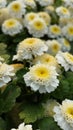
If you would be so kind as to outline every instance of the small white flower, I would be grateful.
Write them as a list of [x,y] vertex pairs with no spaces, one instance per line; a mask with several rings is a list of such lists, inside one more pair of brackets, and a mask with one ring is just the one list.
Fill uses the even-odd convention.
[[36,0],[41,6],[45,6],[52,5],[54,2],[54,0]]
[[61,50],[61,46],[60,42],[59,42],[56,40],[47,40],[46,44],[48,47],[48,53],[53,54],[51,55],[56,55],[58,52],[59,51]]
[[46,12],[40,12],[39,11],[38,16],[44,20],[47,26],[48,25],[51,23],[51,19],[50,15]]
[[67,7],[68,6],[69,6],[73,8],[73,0],[63,0],[63,1]]
[[63,52],[70,51],[71,47],[70,43],[67,39],[63,38],[59,38],[58,40],[62,46],[61,45],[61,49]]
[[36,38],[28,38],[19,43],[17,50],[17,56],[16,54],[13,58],[13,60],[17,59],[17,60],[21,61],[25,59],[32,59],[34,55],[36,58],[36,56],[41,55],[45,52],[47,51],[48,47],[46,46],[44,41],[40,39]]
[[7,2],[7,0],[0,0],[0,8],[4,8],[6,6]]
[[69,54],[71,53],[65,52],[59,52],[56,56],[57,61],[60,65],[61,63],[62,68],[63,66],[66,72],[67,71],[70,69],[72,72],[73,70],[73,55]]
[[10,130],[33,130],[32,127],[32,125],[25,125],[25,123],[21,123],[18,127],[17,129],[13,128]]
[[0,63],[0,87],[2,87],[8,83],[10,80],[11,82],[11,77],[15,75],[13,70],[15,69],[11,66],[4,63]]
[[21,24],[18,20],[14,19],[10,18],[12,19],[5,20],[3,24],[2,25],[2,30],[4,34],[9,34],[7,35],[13,36],[21,32],[23,28]]
[[46,33],[47,35],[47,26],[45,22],[42,18],[35,18],[34,20],[29,23],[28,28],[29,33],[33,35],[35,37],[43,37]]
[[48,29],[48,34],[47,32],[48,37],[53,38],[59,38],[57,37],[61,36],[61,30],[60,26],[56,25],[50,25]]
[[10,13],[10,15],[14,18],[22,18],[23,15],[25,15],[25,10],[26,12],[25,7],[25,6],[21,1],[18,0],[10,2],[9,6],[8,4],[8,9]]
[[29,12],[31,13],[27,13],[24,18],[24,26],[28,28],[30,22],[32,21],[37,17],[38,17],[37,13],[33,12]]
[[55,69],[56,68],[52,66],[48,66],[44,64],[37,64],[31,67],[29,72],[28,72],[23,76],[24,78],[24,80],[28,88],[30,86],[33,91],[37,91],[38,89],[39,93],[44,93],[48,92],[49,93],[53,91],[57,88],[59,84],[59,80],[57,78],[58,74]]
[[58,15],[58,16],[62,17],[66,17],[66,18],[70,17],[70,13],[68,9],[62,6],[56,8],[56,12]]
[[[22,2],[26,5],[26,7],[30,7],[34,9],[36,8],[36,3],[35,3],[35,0],[22,0]],[[20,0],[21,1],[21,0]]]
[[62,32],[65,37],[71,41],[73,40],[73,24],[69,24],[67,25],[62,28]]
[[55,111],[54,118],[54,119],[60,127],[61,129],[66,130],[73,130],[73,101],[71,100],[65,99],[62,103],[62,105],[56,106],[54,108],[54,113]]

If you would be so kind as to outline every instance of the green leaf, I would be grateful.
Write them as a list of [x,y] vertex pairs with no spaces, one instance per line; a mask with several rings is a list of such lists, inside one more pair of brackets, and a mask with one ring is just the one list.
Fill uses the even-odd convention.
[[44,115],[44,109],[41,104],[34,104],[30,103],[32,104],[27,103],[23,104],[24,106],[23,112],[22,110],[19,115],[20,117],[20,119],[24,119],[24,122],[27,123],[35,122],[36,120],[41,119]]
[[3,93],[0,94],[0,107],[1,105],[0,110],[0,114],[5,113],[11,110],[15,104],[16,100],[16,99],[20,94],[20,88],[17,88],[19,87],[12,85],[14,84],[9,84],[6,88]]
[[0,117],[0,130],[6,130],[6,124],[4,120]]
[[38,125],[39,129],[42,130],[61,130],[57,125],[55,121],[54,121],[52,117],[44,117],[43,119],[38,121],[39,122]]

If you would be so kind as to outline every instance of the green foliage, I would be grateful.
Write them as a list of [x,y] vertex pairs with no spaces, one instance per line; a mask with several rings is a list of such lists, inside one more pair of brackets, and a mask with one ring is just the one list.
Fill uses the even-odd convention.
[[15,104],[16,100],[16,99],[20,94],[20,88],[16,87],[18,86],[13,86],[15,85],[10,83],[6,88],[4,91],[5,92],[0,93],[0,107],[1,105],[0,110],[0,114],[6,113],[6,112],[10,111]]
[[27,123],[31,123],[32,121],[32,123],[39,119],[41,119],[44,115],[44,109],[41,104],[36,104],[28,103],[24,103],[23,106],[23,110],[20,112],[19,117],[20,115],[20,119],[24,119],[24,122]]
[[56,123],[55,121],[54,123],[54,119],[51,117],[46,117],[42,119],[38,122],[38,126],[40,130],[61,130]]
[[0,117],[0,130],[6,130],[6,124],[4,120]]

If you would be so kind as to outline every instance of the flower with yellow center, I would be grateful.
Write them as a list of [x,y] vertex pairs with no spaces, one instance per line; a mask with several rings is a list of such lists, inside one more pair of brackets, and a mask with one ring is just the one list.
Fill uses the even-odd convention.
[[37,19],[36,17],[33,21],[29,23],[28,28],[29,33],[33,35],[35,37],[43,37],[46,33],[47,35],[47,26],[45,22],[42,18],[37,17]]
[[22,17],[25,13],[26,9],[25,11],[25,5],[21,2],[18,0],[16,1],[9,2],[11,3],[8,5],[8,9],[10,13],[10,15],[14,18],[22,18]]
[[56,60],[54,56],[50,55],[51,54],[44,53],[43,55],[39,56],[34,59],[33,63],[37,64],[38,63],[44,64],[56,67],[59,67],[56,65],[58,65]]
[[60,36],[61,36],[61,28],[57,25],[51,25],[50,27],[49,25],[48,33],[48,37],[52,38],[56,38]]
[[73,24],[69,24],[65,26],[64,26],[62,30],[63,35],[68,39],[71,41],[73,40]]
[[47,26],[48,25],[49,25],[51,21],[51,18],[49,14],[45,12],[40,12],[39,11],[38,16],[44,20]]
[[59,38],[58,40],[61,44],[61,46],[62,44],[61,49],[63,52],[70,51],[71,47],[70,43],[67,39],[63,38]]
[[68,9],[62,6],[56,8],[56,14],[57,12],[58,16],[63,17],[68,17],[66,18],[70,17],[70,13]]
[[17,56],[16,54],[13,58],[13,60],[16,59],[20,61],[24,60],[25,59],[33,59],[31,58],[35,57],[39,55],[43,55],[42,54],[47,51],[48,47],[46,46],[44,41],[40,39],[36,38],[28,38],[26,39],[25,39],[21,42],[19,44],[17,50]]
[[2,25],[2,30],[4,34],[9,34],[7,35],[13,36],[21,32],[23,28],[21,24],[18,20],[14,19],[10,18],[12,19],[5,20],[3,24]]
[[25,16],[24,21],[24,26],[28,27],[30,22],[32,21],[37,17],[38,17],[37,13],[31,12],[29,14],[28,12]]
[[44,11],[50,14],[52,14],[55,10],[54,6],[50,5],[48,7],[47,5],[44,9]]
[[[26,5],[26,7],[30,7],[34,9],[36,8],[36,3],[35,3],[35,0],[22,0],[22,2]],[[20,0],[21,1],[21,0]]]
[[0,0],[0,9],[5,7],[7,4],[7,0]]
[[63,66],[65,70],[66,71],[70,70],[73,71],[73,55],[69,54],[71,53],[65,52],[59,52],[56,56],[56,58],[59,64],[61,64],[62,68]]
[[41,6],[45,6],[52,5],[54,2],[54,0],[36,0]]
[[11,77],[15,75],[14,70],[15,69],[11,66],[4,63],[0,63],[0,87],[2,87],[8,83],[10,80],[11,82]]
[[59,51],[61,50],[61,44],[56,40],[48,40],[46,43],[48,47],[48,53],[53,54],[51,55],[56,55],[58,52]]
[[54,118],[54,119],[60,127],[64,130],[73,130],[73,101],[71,100],[65,99],[62,103],[62,105],[56,106],[54,108],[54,113],[55,111]]
[[46,64],[37,64],[31,67],[29,72],[28,72],[23,76],[24,78],[24,80],[28,88],[30,86],[33,91],[37,91],[37,89],[40,93],[44,93],[48,92],[49,93],[55,90],[59,84],[59,80],[57,78],[58,75],[55,69],[55,67],[44,65]]
[[10,130],[33,130],[32,127],[32,125],[27,124],[29,125],[25,125],[25,123],[21,123],[18,127],[17,129],[13,128]]

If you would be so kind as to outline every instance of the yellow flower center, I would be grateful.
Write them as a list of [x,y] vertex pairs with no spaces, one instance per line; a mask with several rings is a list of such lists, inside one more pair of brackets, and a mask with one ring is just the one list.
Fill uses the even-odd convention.
[[72,108],[68,108],[67,111],[67,115],[68,113],[70,117],[71,116],[73,119],[73,106]]
[[32,21],[35,17],[34,13],[33,15],[32,13],[28,18],[29,21]]
[[51,32],[55,34],[59,34],[61,32],[60,28],[55,26],[56,27],[51,27]]
[[45,79],[50,77],[50,71],[46,69],[48,68],[43,67],[38,67],[40,68],[36,68],[35,73],[34,71],[35,75],[36,76],[40,79]]
[[60,46],[58,44],[54,44],[52,47],[52,48],[54,52],[58,52],[60,50]]
[[34,28],[37,30],[42,30],[44,27],[43,23],[41,21],[38,21],[34,22]]
[[19,4],[17,3],[15,3],[12,7],[12,9],[16,12],[20,10],[21,8]]
[[5,21],[7,22],[5,23],[8,28],[11,28],[15,26],[16,25],[16,21],[14,20],[7,20],[9,21]]
[[68,33],[71,35],[73,35],[73,27],[69,27],[68,29]]
[[70,43],[65,39],[64,38],[64,43],[66,46],[70,46]]
[[66,8],[62,8],[62,13],[67,14],[68,12],[68,10]]

